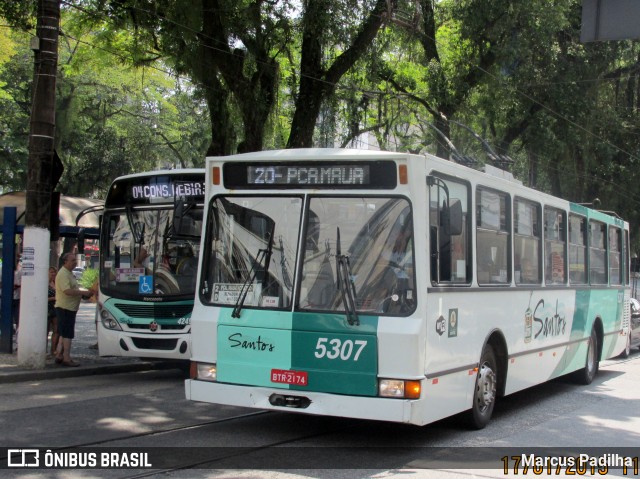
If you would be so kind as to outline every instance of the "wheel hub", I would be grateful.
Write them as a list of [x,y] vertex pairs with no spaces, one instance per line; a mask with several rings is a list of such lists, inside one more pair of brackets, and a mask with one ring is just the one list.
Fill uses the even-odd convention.
[[483,364],[480,370],[478,382],[478,392],[477,397],[478,407],[483,411],[487,409],[494,401],[496,396],[496,376],[494,371],[487,364]]

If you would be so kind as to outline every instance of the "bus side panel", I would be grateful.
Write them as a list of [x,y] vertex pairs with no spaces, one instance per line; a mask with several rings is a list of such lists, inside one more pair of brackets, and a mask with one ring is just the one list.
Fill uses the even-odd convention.
[[191,323],[192,330],[191,337],[192,350],[191,359],[192,362],[215,363],[217,356],[217,342],[215,341],[218,321],[220,310],[216,308],[205,307],[200,301],[196,300],[194,306]]
[[416,313],[423,317],[410,317],[406,318],[390,317],[382,317],[378,319],[378,328],[379,374],[381,378],[423,379],[425,374],[424,368],[426,353],[425,348],[427,332],[424,317],[424,312],[420,310]]
[[[593,318],[597,317],[601,318],[604,332],[602,351],[600,359],[604,360],[617,355],[622,351],[622,348],[616,350],[622,327],[622,306],[624,303],[624,290],[592,290],[592,302],[593,310],[591,313]],[[590,334],[590,330],[585,333]]]
[[[477,366],[485,342],[492,333],[504,338],[507,349],[506,369],[507,373],[505,393],[509,394],[546,381],[565,371],[566,356],[575,355],[576,346],[568,347],[571,341],[572,322],[577,318],[579,331],[584,330],[584,321],[576,313],[575,293],[567,289],[544,290],[506,289],[502,291],[486,291],[480,290],[449,292],[440,296],[432,295],[428,314],[427,333],[426,369],[428,378],[437,378],[439,384],[450,380],[449,376],[460,376],[455,388],[458,392],[450,395],[448,405],[460,410],[470,407],[473,393],[475,374],[470,372]],[[466,382],[461,377],[466,375],[470,381]],[[464,386],[468,389],[460,391]]]
[[629,300],[630,294],[629,290],[619,289],[617,296],[617,307],[611,309],[616,311],[615,320],[612,331],[605,336],[605,341],[603,346],[602,359],[611,358],[620,355],[626,346],[626,336],[625,332],[628,328],[628,317],[625,319],[624,309],[629,310]]
[[428,298],[425,328],[426,345],[424,359],[424,369],[426,377],[423,395],[425,399],[428,422],[455,414],[465,410],[471,406],[472,396],[476,379],[475,367],[480,359],[481,349],[487,333],[482,327],[486,318],[495,317],[504,307],[504,302],[491,302],[482,301],[480,296],[471,291],[465,290],[431,294]]
[[473,369],[465,369],[465,370],[437,377],[430,377],[425,380],[422,396],[424,402],[422,423],[426,424],[461,412],[470,408],[472,400],[472,395],[476,381],[477,375]]

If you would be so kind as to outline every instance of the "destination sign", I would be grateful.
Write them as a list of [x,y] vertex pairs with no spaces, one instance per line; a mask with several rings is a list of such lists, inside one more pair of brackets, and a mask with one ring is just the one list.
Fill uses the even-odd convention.
[[188,201],[203,202],[205,192],[204,171],[200,173],[184,173],[152,174],[120,178],[115,180],[110,189],[105,202],[108,208],[130,205],[161,204],[173,204],[176,198],[184,198]]
[[396,162],[387,160],[381,161],[366,160],[349,162],[341,161],[303,161],[281,162],[239,162],[227,163],[223,166],[224,186],[231,189],[308,188],[319,189],[323,188],[368,189],[394,189],[397,184]]
[[337,165],[324,167],[302,166],[247,166],[247,182],[251,185],[261,185],[265,184],[276,185],[340,185],[361,186],[370,185],[369,166],[349,165]]
[[185,196],[187,197],[204,195],[204,184],[201,182],[184,182],[176,184],[172,183],[158,184],[131,184],[131,194],[132,198],[136,199],[169,198]]

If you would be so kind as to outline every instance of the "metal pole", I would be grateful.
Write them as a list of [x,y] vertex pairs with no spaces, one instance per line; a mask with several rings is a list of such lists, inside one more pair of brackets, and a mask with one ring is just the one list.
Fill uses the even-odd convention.
[[0,314],[0,352],[5,353],[12,353],[13,333],[12,308],[15,259],[16,259],[15,248],[16,221],[17,211],[16,207],[5,207],[2,231],[3,238],[2,247],[2,302]]

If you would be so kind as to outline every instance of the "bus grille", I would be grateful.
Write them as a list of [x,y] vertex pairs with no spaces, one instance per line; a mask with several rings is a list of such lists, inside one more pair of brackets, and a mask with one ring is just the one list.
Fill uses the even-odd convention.
[[[168,324],[160,323],[160,330],[163,332],[170,331],[168,330],[180,331],[186,328],[188,325],[180,324],[181,325],[175,324]],[[126,327],[129,329],[150,330],[150,324],[126,324]]]
[[176,348],[177,340],[178,339],[147,338],[131,338],[137,349],[158,350],[173,350]]
[[176,319],[183,317],[191,313],[193,308],[192,304],[182,305],[145,304],[140,305],[117,303],[114,305],[128,316],[133,318]]

